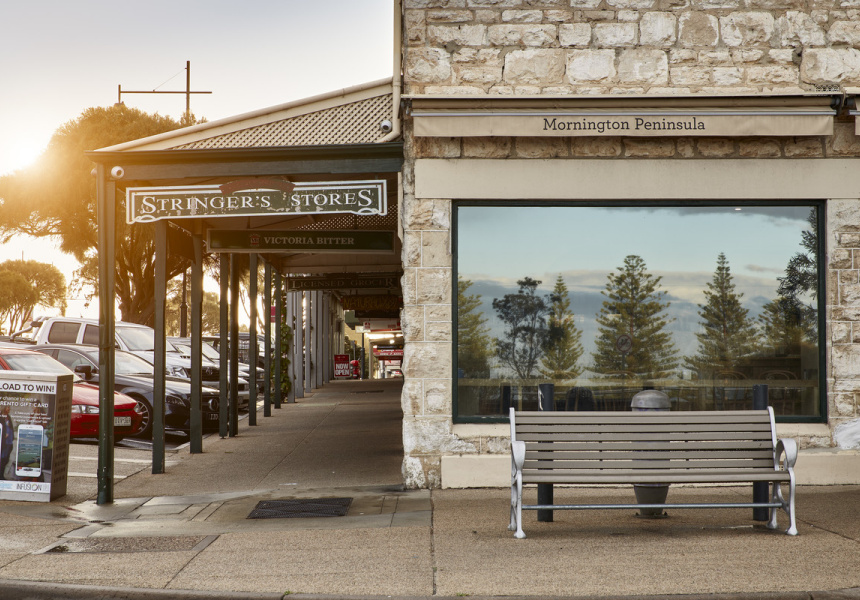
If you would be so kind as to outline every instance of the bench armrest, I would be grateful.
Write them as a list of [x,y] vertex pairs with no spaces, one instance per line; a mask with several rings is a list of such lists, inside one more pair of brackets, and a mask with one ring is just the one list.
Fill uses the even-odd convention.
[[[795,440],[791,438],[782,438],[779,439],[775,448],[775,468],[778,468],[781,462],[783,467],[784,470],[792,472],[797,459],[798,453],[797,445]],[[784,459],[780,461],[780,460],[784,455]]]
[[524,464],[526,448],[525,442],[521,441],[512,441],[511,444],[512,468],[512,474],[519,472],[521,472]]

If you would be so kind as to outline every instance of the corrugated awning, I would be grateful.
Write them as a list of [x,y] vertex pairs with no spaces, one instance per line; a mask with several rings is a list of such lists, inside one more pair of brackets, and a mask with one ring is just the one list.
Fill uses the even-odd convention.
[[411,111],[416,136],[435,137],[531,136],[542,137],[571,136],[619,136],[642,137],[687,136],[813,136],[832,135],[835,110],[830,104],[830,97],[771,98],[709,99],[705,98],[687,99],[573,99],[522,100],[518,99],[447,99],[413,98]]

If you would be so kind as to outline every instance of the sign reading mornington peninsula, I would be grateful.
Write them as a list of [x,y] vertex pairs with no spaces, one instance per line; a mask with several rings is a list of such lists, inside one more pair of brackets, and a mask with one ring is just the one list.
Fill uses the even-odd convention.
[[387,215],[387,193],[385,180],[334,182],[295,183],[276,179],[248,179],[217,186],[132,187],[127,189],[127,223],[140,223],[166,219],[285,215],[310,213],[319,214],[348,213],[359,215]]

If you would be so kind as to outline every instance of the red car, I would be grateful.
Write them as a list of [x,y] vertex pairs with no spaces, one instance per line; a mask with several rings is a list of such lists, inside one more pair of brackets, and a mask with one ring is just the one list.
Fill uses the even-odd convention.
[[[42,353],[22,348],[0,347],[0,369],[58,374],[72,374],[75,380],[72,399],[70,437],[98,437],[99,417],[99,388],[87,383],[78,375],[56,360]],[[137,432],[141,428],[142,416],[137,410],[138,403],[134,399],[117,392],[114,396],[114,440],[118,441]]]

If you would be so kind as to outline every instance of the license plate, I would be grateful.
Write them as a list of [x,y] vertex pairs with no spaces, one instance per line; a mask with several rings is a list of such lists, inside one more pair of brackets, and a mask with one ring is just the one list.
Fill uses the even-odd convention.
[[214,421],[215,420],[219,420],[219,414],[215,413],[211,413],[207,415],[207,419],[210,420]]
[[115,426],[122,427],[127,427],[132,425],[132,417],[125,417],[119,416],[121,417],[115,417],[114,422]]

